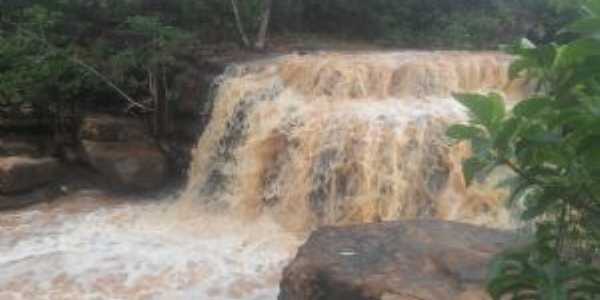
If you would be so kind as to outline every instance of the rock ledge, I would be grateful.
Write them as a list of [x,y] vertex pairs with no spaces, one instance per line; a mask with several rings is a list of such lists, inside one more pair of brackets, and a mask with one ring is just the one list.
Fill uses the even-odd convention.
[[471,300],[488,299],[483,289],[488,264],[492,256],[507,248],[515,239],[510,233],[463,224],[450,222],[429,220],[410,221],[385,223],[336,228],[328,227],[317,230],[299,250],[297,257],[284,271],[278,300],[454,300]]
[[22,156],[9,156],[0,158],[0,194],[12,194],[24,192],[28,192],[36,188],[44,185],[58,178],[60,167],[58,161],[52,158],[33,158]]

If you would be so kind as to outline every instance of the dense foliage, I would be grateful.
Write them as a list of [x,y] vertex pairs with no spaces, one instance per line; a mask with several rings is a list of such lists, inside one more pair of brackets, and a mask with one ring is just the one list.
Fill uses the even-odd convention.
[[475,155],[464,163],[465,178],[468,182],[485,176],[499,165],[508,166],[516,175],[510,183],[513,188],[511,202],[523,207],[522,219],[536,223],[536,241],[532,246],[506,253],[494,263],[488,288],[495,300],[509,295],[512,299],[600,299],[600,270],[591,265],[598,256],[600,247],[600,0],[588,0],[584,7],[585,17],[566,27],[561,33],[578,36],[566,44],[551,43],[536,47],[529,40],[509,49],[520,58],[511,66],[512,77],[523,76],[536,82],[538,89],[536,94],[521,102],[508,113],[499,95],[456,95],[469,110],[472,118],[469,125],[456,125],[450,128],[449,135],[457,140],[470,140]]
[[509,0],[503,1],[485,0],[481,1],[463,0],[410,0],[406,1],[386,0],[285,0],[280,2],[280,15],[275,15],[278,30],[287,30],[306,31],[316,33],[333,33],[348,38],[362,38],[381,41],[387,44],[398,45],[408,48],[427,47],[436,47],[468,49],[473,48],[495,49],[499,43],[506,43],[517,37],[526,35],[535,40],[552,39],[557,28],[573,16],[572,6],[557,6],[553,1],[543,0]]
[[97,111],[110,110],[154,115],[153,130],[158,133],[164,125],[170,103],[177,98],[175,75],[185,67],[185,61],[177,55],[186,55],[194,46],[195,40],[187,27],[176,22],[182,22],[178,18],[151,6],[144,6],[141,2],[56,0],[52,1],[7,1],[2,3],[0,22],[0,104],[9,115],[31,114],[63,120],[67,117],[74,117],[76,107]]
[[[376,41],[383,45],[410,48],[478,48],[495,49],[500,44],[525,34],[536,41],[554,37],[557,28],[571,18],[574,11],[571,6],[552,5],[560,0],[508,0],[504,1],[442,0],[375,0],[371,1],[355,0],[188,0],[0,0],[0,114],[16,115],[25,112],[52,116],[75,115],[74,109],[116,111],[154,116],[155,131],[160,132],[174,103],[181,98],[180,80],[176,77],[193,67],[204,46],[218,44],[226,48],[237,48],[251,45],[265,24],[270,25],[271,35],[330,38]],[[271,23],[265,23],[264,6],[272,2]],[[251,41],[243,41],[244,31]]]

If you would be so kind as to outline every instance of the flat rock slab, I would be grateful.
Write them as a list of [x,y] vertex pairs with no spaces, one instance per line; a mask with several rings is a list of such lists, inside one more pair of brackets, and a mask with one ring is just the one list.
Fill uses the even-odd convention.
[[516,241],[511,233],[458,223],[430,220],[409,221],[384,223],[335,228],[328,227],[317,230],[299,250],[297,256],[284,271],[279,300],[471,300],[488,299],[483,287],[487,272],[488,265],[492,257]]
[[60,176],[59,172],[60,168],[58,161],[52,158],[33,158],[21,156],[10,156],[8,157],[0,158],[0,193],[5,195],[31,191],[36,188],[44,185],[56,179]]

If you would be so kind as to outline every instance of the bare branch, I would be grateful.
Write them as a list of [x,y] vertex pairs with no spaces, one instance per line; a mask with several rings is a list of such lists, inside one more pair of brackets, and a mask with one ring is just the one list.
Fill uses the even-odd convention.
[[94,75],[106,84],[115,91],[122,97],[131,104],[132,107],[137,107],[147,111],[151,111],[154,110],[136,101],[130,96],[121,89],[115,84],[107,77],[90,65],[76,58],[69,55],[62,54],[57,47],[48,42],[45,38],[39,36],[33,32],[21,27],[17,24],[13,23],[9,23],[17,28],[21,32],[26,34],[33,39],[40,42],[50,49],[56,53],[65,57],[69,61],[83,68],[88,71]]
[[268,29],[271,15],[272,0],[263,0],[263,12],[261,18],[261,23],[259,31],[257,35],[255,46],[256,49],[263,50],[265,47],[267,36]]
[[136,101],[128,95],[105,76],[91,66],[76,58],[71,57],[67,57],[69,60],[85,69],[96,76],[120,95],[132,105],[132,107],[137,107],[149,111],[153,110]]
[[245,47],[250,47],[250,41],[246,33],[242,22],[237,3],[237,0],[231,0],[231,3],[237,27],[243,43]]

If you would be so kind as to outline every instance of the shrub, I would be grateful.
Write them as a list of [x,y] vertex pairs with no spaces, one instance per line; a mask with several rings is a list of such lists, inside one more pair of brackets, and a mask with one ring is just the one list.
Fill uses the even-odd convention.
[[514,299],[597,299],[600,295],[600,272],[587,266],[598,253],[600,239],[600,0],[589,0],[584,7],[585,17],[566,27],[562,32],[579,35],[573,41],[563,44],[552,43],[537,47],[527,40],[508,49],[519,58],[511,66],[511,77],[525,76],[538,82],[538,94],[517,104],[511,112],[507,111],[500,95],[456,95],[457,99],[468,108],[471,118],[469,125],[453,125],[447,133],[454,139],[470,141],[475,155],[463,163],[466,182],[483,178],[499,165],[509,166],[516,175],[511,182],[513,188],[511,202],[521,202],[525,209],[520,218],[537,224],[536,241],[530,248],[504,254],[494,263],[488,288],[495,300],[509,294]]

